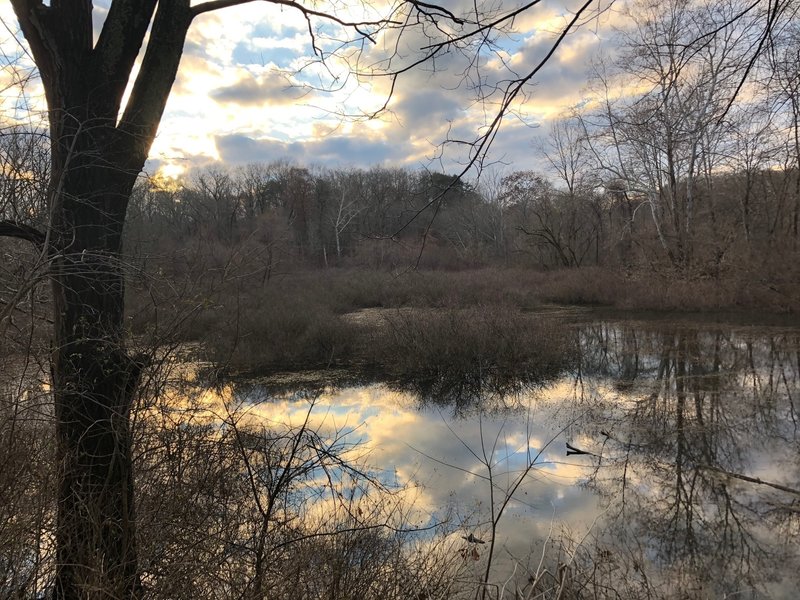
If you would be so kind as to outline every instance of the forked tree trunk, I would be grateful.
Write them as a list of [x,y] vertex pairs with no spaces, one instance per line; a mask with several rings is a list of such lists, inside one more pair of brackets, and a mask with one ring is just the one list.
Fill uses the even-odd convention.
[[[124,284],[121,260],[123,225],[133,185],[146,160],[178,69],[187,30],[194,16],[189,0],[114,0],[107,14],[99,37],[94,36],[91,2],[11,0],[41,76],[49,111],[52,163],[47,232],[36,235],[18,226],[11,233],[47,246],[54,299],[52,379],[56,418],[59,487],[55,534],[56,566],[54,598],[74,600],[91,598],[122,600],[138,597],[140,589],[136,550],[130,414],[140,367],[127,353],[124,340]],[[147,31],[148,45],[123,112],[122,101]]]

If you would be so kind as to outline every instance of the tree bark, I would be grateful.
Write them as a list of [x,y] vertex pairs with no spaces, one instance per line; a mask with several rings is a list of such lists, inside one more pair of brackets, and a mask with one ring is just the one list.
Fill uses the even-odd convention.
[[101,181],[110,178],[100,166],[89,165],[64,177],[65,184],[56,201],[52,227],[55,238],[51,253],[55,327],[52,360],[52,381],[55,406],[59,471],[59,485],[56,533],[57,556],[55,598],[136,598],[140,586],[137,573],[134,500],[129,417],[140,367],[127,353],[124,338],[124,284],[120,258],[124,209],[136,174],[120,172],[112,174],[115,183]]
[[[193,17],[189,0],[173,0],[156,4],[156,0],[114,0],[97,41],[93,46],[91,3],[56,0],[47,5],[37,0],[11,0],[42,78],[49,110],[51,149],[48,232],[42,237],[6,222],[5,233],[47,245],[54,301],[54,327],[51,375],[56,422],[59,487],[55,532],[56,555],[54,597],[58,599],[129,599],[141,595],[137,561],[130,419],[133,398],[142,365],[126,352],[124,331],[124,280],[121,258],[124,221],[133,185],[145,162],[178,69],[186,33]],[[122,98],[149,27],[148,45],[124,112],[120,118]]]

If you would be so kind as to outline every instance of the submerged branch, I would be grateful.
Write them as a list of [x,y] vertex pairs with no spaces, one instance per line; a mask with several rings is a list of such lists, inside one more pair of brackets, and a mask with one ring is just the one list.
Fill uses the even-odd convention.
[[763,480],[759,478],[752,477],[741,474],[728,471],[721,468],[709,465],[704,465],[701,467],[709,470],[714,471],[729,477],[738,479],[752,483],[768,486],[781,491],[800,496],[800,490],[779,484]]

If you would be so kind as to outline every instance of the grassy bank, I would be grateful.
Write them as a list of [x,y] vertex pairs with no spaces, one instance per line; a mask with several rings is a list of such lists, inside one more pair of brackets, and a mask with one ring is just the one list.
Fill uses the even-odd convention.
[[691,311],[754,311],[780,314],[797,313],[800,284],[793,282],[764,283],[742,279],[718,280],[626,275],[596,268],[544,272],[519,269],[489,269],[453,272],[413,271],[398,275],[380,271],[330,269],[297,271],[262,281],[240,276],[215,278],[213,271],[194,281],[187,277],[181,285],[152,278],[133,291],[131,326],[135,334],[149,333],[182,342],[197,341],[206,349],[207,358],[233,372],[257,372],[335,367],[378,372],[400,380],[409,375],[432,379],[463,372],[528,374],[543,373],[568,362],[568,338],[558,333],[559,325],[542,317],[541,308],[551,304],[607,307],[622,310]]

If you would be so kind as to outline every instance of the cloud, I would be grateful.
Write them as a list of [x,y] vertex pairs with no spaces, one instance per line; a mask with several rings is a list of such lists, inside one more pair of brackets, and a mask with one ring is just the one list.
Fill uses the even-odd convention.
[[[495,115],[497,95],[481,103],[477,83],[485,90],[529,70],[550,50],[554,34],[570,16],[558,0],[544,0],[516,21],[517,32],[498,38],[500,56],[487,52],[473,64],[470,57],[453,50],[405,73],[398,80],[384,122],[364,124],[339,119],[336,115],[369,113],[382,106],[390,89],[390,77],[355,78],[345,57],[330,57],[324,66],[314,62],[306,21],[300,12],[268,3],[248,4],[198,17],[190,30],[180,70],[152,153],[158,164],[181,164],[220,160],[238,164],[289,158],[304,164],[367,167],[373,165],[417,166],[438,155],[440,143],[449,137],[472,141]],[[606,44],[603,31],[587,27],[566,38],[559,50],[526,90],[525,102],[518,106],[527,122],[546,125],[537,131],[512,118],[506,119],[491,156],[513,163],[514,168],[530,168],[539,162],[531,140],[545,130],[549,119],[580,99],[591,61]],[[395,32],[376,35],[376,45],[367,44],[358,66],[368,70],[391,57],[393,69],[408,66],[431,41],[421,29],[407,28],[398,46]],[[330,24],[319,30],[317,42],[326,49],[334,41],[322,39],[332,35],[351,57],[355,49],[347,43],[352,33]],[[469,148],[451,144],[443,160],[432,167],[456,170]],[[472,9],[472,0],[448,0],[447,6],[455,11]],[[330,94],[309,88],[337,87],[339,91]],[[380,11],[381,5],[360,5],[360,10]],[[465,78],[471,66],[478,65],[481,72]],[[364,15],[350,14],[345,6],[341,15],[355,18]],[[99,22],[103,10],[95,10]]]
[[[408,71],[399,78],[383,124],[362,124],[339,119],[336,114],[358,114],[380,108],[389,92],[390,78],[357,78],[350,76],[350,66],[343,58],[330,57],[326,66],[313,63],[307,27],[300,14],[286,8],[257,4],[203,17],[192,29],[178,80],[155,148],[168,163],[185,141],[186,157],[243,164],[289,158],[303,164],[368,167],[374,165],[416,166],[437,159],[431,166],[452,171],[465,161],[469,147],[456,144],[446,147],[444,158],[438,163],[441,142],[450,137],[472,142],[495,114],[497,94],[484,103],[477,97],[476,79],[464,77],[472,65],[470,57],[455,51],[440,54],[434,61]],[[524,119],[507,118],[490,156],[514,164],[515,168],[541,168],[532,140],[545,129],[531,130],[529,124],[543,124],[580,98],[588,67],[599,46],[597,31],[586,29],[569,36],[526,92],[525,102],[515,107]],[[526,73],[550,50],[554,34],[569,16],[554,0],[545,0],[545,5],[525,14],[525,26],[517,33],[498,38],[501,58],[489,52],[478,58],[483,91],[516,75]],[[392,36],[377,36],[377,44],[366,47],[360,65],[375,65],[392,55],[392,67],[399,68],[418,58],[420,49],[432,41],[420,30],[407,29],[399,47]],[[320,89],[332,85],[341,87],[337,93],[309,92],[309,85]],[[453,0],[451,8],[471,8],[470,0]]]
[[396,144],[388,144],[385,140],[361,138],[350,136],[325,137],[317,140],[311,146],[312,151],[318,153],[320,160],[326,164],[337,165],[350,165],[381,164],[389,162],[403,162],[407,154]]
[[308,88],[294,84],[289,76],[273,71],[263,75],[240,79],[237,83],[212,90],[208,95],[215,101],[222,104],[235,104],[247,106],[260,106],[294,104],[301,100],[310,98],[313,94]]
[[222,161],[229,164],[266,163],[286,158],[299,159],[305,154],[301,143],[289,143],[272,139],[256,139],[240,133],[231,134],[214,136],[218,153]]
[[415,131],[429,132],[433,129],[438,129],[459,116],[463,110],[463,106],[454,92],[432,87],[424,88],[406,86],[395,98],[391,105],[401,124]]
[[239,133],[215,136],[216,147],[220,158],[224,163],[235,164],[244,164],[256,162],[269,162],[289,158],[301,164],[312,164],[330,167],[364,166],[386,164],[404,164],[415,153],[411,146],[378,137],[371,138],[364,135],[334,135],[300,141],[285,141],[267,138],[258,138]]
[[[530,104],[545,104],[549,107],[538,112],[554,112],[556,106],[560,108],[577,102],[582,95],[582,90],[586,85],[593,60],[602,54],[609,45],[589,31],[581,31],[567,38],[539,72],[533,81]],[[513,62],[513,68],[522,73],[530,72],[546,55],[551,49],[553,41],[549,34],[537,35],[528,38],[520,47]]]
[[290,68],[297,59],[303,57],[304,53],[298,51],[292,48],[280,46],[258,47],[249,40],[237,45],[232,54],[232,59],[234,63],[242,65],[252,65],[273,66],[281,68]]

